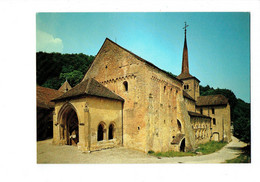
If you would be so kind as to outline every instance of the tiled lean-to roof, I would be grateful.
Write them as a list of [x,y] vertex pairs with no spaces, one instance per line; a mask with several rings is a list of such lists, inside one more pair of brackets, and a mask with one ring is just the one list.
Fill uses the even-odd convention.
[[225,96],[218,94],[220,95],[215,95],[201,96],[197,98],[197,100],[196,105],[199,106],[206,106],[221,105],[226,105],[228,104],[228,100]]
[[183,95],[184,97],[189,99],[195,102],[195,101],[187,92],[183,90]]
[[172,144],[179,144],[181,140],[185,137],[185,134],[177,134],[173,139],[171,143]]
[[48,109],[54,108],[55,103],[51,101],[53,99],[58,97],[62,95],[63,93],[57,90],[44,87],[38,86],[36,88],[37,93],[36,98],[37,96],[37,107]]
[[57,101],[66,99],[71,98],[82,96],[95,96],[113,99],[123,101],[125,100],[104,86],[94,79],[92,78],[90,78],[86,80],[81,82],[74,87],[72,89],[65,93],[61,96],[54,99],[53,100],[53,101]]
[[192,117],[198,117],[207,118],[211,118],[211,117],[204,115],[203,115],[199,113],[188,111],[188,114]]

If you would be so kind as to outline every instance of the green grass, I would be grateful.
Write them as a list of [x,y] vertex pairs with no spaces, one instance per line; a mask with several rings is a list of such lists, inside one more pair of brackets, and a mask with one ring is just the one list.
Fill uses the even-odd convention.
[[201,152],[203,154],[210,154],[215,152],[223,148],[227,143],[228,142],[221,142],[211,141],[204,144],[201,144],[199,145],[197,150],[195,151],[197,152]]
[[156,153],[152,151],[149,151],[148,154],[158,157],[177,157],[190,156],[194,156],[197,154],[193,152],[176,152],[172,151],[162,152],[158,152]]
[[213,153],[219,150],[224,147],[227,143],[228,142],[221,142],[211,141],[209,142],[204,144],[200,144],[195,152],[173,152],[175,151],[159,152],[149,151],[148,154],[151,155],[158,157],[178,157],[191,156],[195,156],[198,154],[196,153],[207,154]]
[[251,163],[251,157],[245,154],[240,154],[238,157],[230,160],[226,160],[226,163]]

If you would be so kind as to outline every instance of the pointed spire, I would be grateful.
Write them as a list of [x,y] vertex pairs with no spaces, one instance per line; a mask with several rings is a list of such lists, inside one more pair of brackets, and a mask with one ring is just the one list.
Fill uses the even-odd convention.
[[181,74],[188,74],[189,76],[189,71],[188,56],[188,51],[186,37],[186,30],[187,32],[186,28],[190,25],[186,25],[186,21],[185,24],[185,25],[183,29],[185,29],[185,35],[184,46],[183,50],[182,65],[182,70]]

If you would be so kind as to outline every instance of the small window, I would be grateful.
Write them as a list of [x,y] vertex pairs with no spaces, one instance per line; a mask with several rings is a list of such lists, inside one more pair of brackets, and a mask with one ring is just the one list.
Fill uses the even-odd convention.
[[128,83],[129,82],[125,81],[123,83],[125,91],[127,92],[128,90]]
[[203,114],[203,110],[204,109],[200,108],[200,114]]
[[189,89],[189,85],[184,85],[184,89],[187,90],[185,89]]
[[215,111],[213,107],[212,110],[212,114],[215,114]]
[[114,125],[112,124],[110,124],[109,129],[109,140],[113,139],[114,137]]
[[217,119],[213,118],[213,125],[216,125],[216,120]]
[[164,94],[166,90],[166,86],[164,86]]
[[98,134],[97,141],[102,141],[104,138],[104,126],[101,124],[99,124],[98,129]]
[[182,132],[181,131],[181,127],[182,128],[181,124],[179,120],[177,120],[178,131]]

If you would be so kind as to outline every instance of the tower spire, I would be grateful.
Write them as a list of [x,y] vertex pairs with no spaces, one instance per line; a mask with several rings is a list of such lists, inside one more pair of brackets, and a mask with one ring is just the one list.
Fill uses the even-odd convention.
[[187,29],[186,28],[190,25],[185,24],[187,23],[185,22],[184,21],[185,25],[183,28],[185,31],[185,35],[184,46],[183,50],[182,65],[182,70],[181,74],[185,74],[189,75],[189,71],[188,56],[188,51],[186,37],[186,33]]

